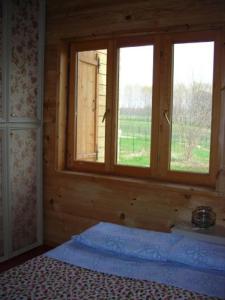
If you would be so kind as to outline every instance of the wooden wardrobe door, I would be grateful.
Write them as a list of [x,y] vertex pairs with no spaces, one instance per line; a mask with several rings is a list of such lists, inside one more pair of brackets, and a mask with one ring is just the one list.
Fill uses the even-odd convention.
[[9,145],[10,149],[10,171],[9,169],[10,185],[11,219],[12,243],[12,251],[14,252],[28,247],[38,242],[38,234],[39,218],[38,213],[39,191],[40,187],[39,186],[40,162],[38,159],[38,148],[39,130],[36,128],[25,128],[14,128],[10,130]]
[[39,31],[40,21],[39,23],[41,1],[37,0],[11,0],[11,6],[10,51],[10,68],[9,72],[10,90],[9,89],[10,97],[10,106],[9,108],[10,120],[17,121],[32,121],[40,118],[40,111],[38,102],[39,96],[39,86],[38,79],[40,56],[38,55],[39,51],[40,32]]

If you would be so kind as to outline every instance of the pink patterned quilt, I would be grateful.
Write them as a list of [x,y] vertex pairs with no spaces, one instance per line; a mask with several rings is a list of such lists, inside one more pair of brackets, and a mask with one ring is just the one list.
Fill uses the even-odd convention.
[[172,286],[168,286],[154,282],[142,280],[138,280],[100,273],[75,266],[43,256],[39,256],[19,266],[13,268],[0,274],[0,299],[3,300],[26,300],[30,299],[35,300],[42,300],[47,299],[51,300],[62,299],[70,300],[83,299],[95,299],[99,300],[108,299],[112,300],[115,299],[121,300],[134,299],[188,299],[196,300],[211,299],[216,299],[218,298],[209,297],[178,288]]

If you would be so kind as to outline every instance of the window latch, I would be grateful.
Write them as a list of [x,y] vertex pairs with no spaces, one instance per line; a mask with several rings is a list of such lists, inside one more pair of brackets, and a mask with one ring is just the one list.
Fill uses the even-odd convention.
[[169,126],[171,126],[171,123],[168,116],[168,112],[169,111],[165,110],[164,109],[163,114]]
[[104,123],[106,118],[107,112],[107,110],[106,110],[102,118],[102,123]]
[[110,111],[107,109],[104,114],[102,119],[102,123],[104,123],[105,120],[108,112]]

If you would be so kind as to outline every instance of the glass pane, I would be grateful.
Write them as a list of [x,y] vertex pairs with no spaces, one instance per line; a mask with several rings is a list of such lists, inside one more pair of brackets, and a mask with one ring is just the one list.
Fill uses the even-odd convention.
[[198,43],[174,44],[174,60],[173,83],[173,98],[172,121],[171,157],[170,170],[194,172],[201,173],[209,173],[210,148],[211,138],[212,93],[213,85],[213,68],[214,46],[214,42],[202,42]]
[[153,45],[149,46],[142,46],[121,48],[119,54],[119,93],[118,116],[117,149],[117,163],[123,165],[145,167],[150,167],[151,128],[152,95],[153,67]]
[[76,160],[95,162],[104,162],[105,158],[105,119],[104,117],[106,109],[106,83],[107,61],[107,49],[98,50],[78,52],[77,59],[77,80],[76,87],[77,85],[76,118]]

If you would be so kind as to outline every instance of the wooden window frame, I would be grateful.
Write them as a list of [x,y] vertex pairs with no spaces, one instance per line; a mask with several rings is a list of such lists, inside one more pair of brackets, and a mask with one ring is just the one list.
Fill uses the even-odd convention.
[[[210,186],[215,186],[216,182],[217,173],[219,169],[219,158],[220,154],[219,143],[219,134],[221,95],[220,96],[221,81],[220,67],[221,57],[221,50],[220,45],[221,35],[213,31],[209,31],[207,32],[202,32],[186,33],[184,34],[178,33],[167,35],[164,40],[164,62],[162,65],[167,65],[167,72],[164,72],[164,77],[160,79],[166,86],[160,89],[163,101],[161,111],[161,123],[162,131],[159,144],[160,165],[159,167],[162,180],[182,183]],[[172,90],[173,48],[173,44],[180,43],[203,42],[208,42],[210,41],[214,42],[214,55],[213,78],[212,112],[211,135],[210,155],[209,164],[209,174],[204,174],[192,172],[169,170],[171,130],[162,112],[167,110],[169,119],[171,119],[172,109]]]
[[[159,47],[159,43],[157,37],[153,36],[150,37],[142,36],[141,37],[125,38],[120,38],[115,41],[115,50],[114,57],[115,64],[113,86],[114,94],[113,92],[114,103],[112,116],[113,126],[114,129],[112,133],[112,150],[113,154],[111,160],[112,172],[117,175],[122,176],[134,177],[145,178],[151,178],[153,174],[151,170],[156,169],[155,163],[157,158],[157,152],[158,122],[157,113],[154,112],[157,111],[158,91],[159,86],[157,83],[158,67]],[[118,89],[119,61],[119,49],[125,47],[134,47],[137,46],[153,46],[153,71],[152,94],[152,117],[151,140],[151,147],[149,155],[151,163],[149,167],[141,167],[122,165],[116,163],[117,143],[117,137],[118,109],[119,98],[118,93]]]
[[[130,177],[156,179],[162,181],[215,187],[217,174],[219,169],[219,158],[221,154],[219,146],[219,133],[220,117],[221,97],[220,93],[221,85],[221,33],[214,31],[201,32],[192,32],[136,36],[122,37],[109,39],[78,42],[69,42],[70,51],[69,74],[68,78],[69,88],[67,110],[67,130],[65,140],[66,147],[65,152],[65,168],[69,170],[99,173]],[[172,49],[174,43],[206,42],[209,41],[214,41],[213,94],[211,136],[210,163],[209,174],[202,174],[198,173],[169,170],[170,148],[171,129],[168,125],[163,114],[165,110],[168,112],[168,117],[171,118],[172,106],[172,70],[173,66],[172,57]],[[143,45],[154,45],[153,72],[152,116],[151,149],[151,167],[144,167],[128,166],[116,164],[118,95],[118,52],[120,47],[142,46]],[[74,155],[75,125],[74,120],[75,104],[75,57],[75,53],[81,51],[97,50],[98,49],[107,49],[107,77],[106,104],[105,147],[105,163],[95,162],[76,161],[73,159]]]
[[[67,167],[69,170],[82,171],[98,172],[103,173],[105,172],[105,162],[88,162],[74,159],[76,146],[76,126],[75,113],[76,109],[75,105],[76,97],[76,80],[77,58],[77,53],[81,51],[89,51],[103,49],[107,49],[107,53],[109,50],[109,43],[106,39],[101,41],[85,42],[71,43],[70,46],[69,80],[69,92],[68,115],[67,138],[67,148],[66,155]],[[109,67],[110,64],[108,60],[108,54],[107,57],[107,74]],[[108,77],[107,80],[107,95],[109,90],[108,87]],[[108,141],[107,142],[105,138],[105,148]],[[107,127],[108,128],[107,121],[105,131]]]

